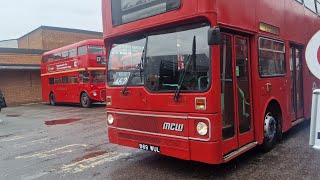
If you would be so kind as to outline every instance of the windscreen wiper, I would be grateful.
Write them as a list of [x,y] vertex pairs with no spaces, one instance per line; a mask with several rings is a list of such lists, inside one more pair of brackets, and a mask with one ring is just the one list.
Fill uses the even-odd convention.
[[182,75],[180,76],[177,88],[176,89],[174,96],[174,101],[178,101],[179,99],[180,94],[181,90],[182,82],[183,84],[184,78],[185,77],[187,70],[188,72],[190,61],[189,63],[191,56],[192,55],[188,55],[187,62],[186,60],[186,65]]
[[189,55],[186,62],[186,66],[183,72],[182,76],[180,76],[180,77],[177,89],[176,89],[174,97],[174,100],[177,101],[179,100],[180,93],[181,91],[181,87],[184,80],[185,75],[189,68],[189,66],[191,62],[189,62],[191,58],[192,60],[192,73],[195,74],[196,69],[195,65],[196,67],[196,37],[195,35],[193,39],[192,50],[192,55]]
[[133,73],[132,71],[125,85],[123,90],[121,91],[123,95],[125,95],[127,88],[133,78],[134,77],[135,77],[134,71]]
[[144,59],[145,55],[143,54],[145,54],[145,50],[144,49],[140,60],[139,72],[141,83],[142,81],[142,76],[144,65]]
[[142,52],[142,55],[140,61],[140,73],[139,71],[140,75],[140,80],[142,84],[143,81],[142,80],[143,76],[142,78],[142,74],[144,71],[144,64],[146,57],[146,52],[148,45],[148,36],[146,36],[146,40],[144,48]]
[[195,79],[199,79],[197,78],[196,67],[196,49],[197,51],[196,46],[196,37],[195,35],[193,39],[192,50],[192,59],[191,57],[192,61],[192,75],[193,75]]

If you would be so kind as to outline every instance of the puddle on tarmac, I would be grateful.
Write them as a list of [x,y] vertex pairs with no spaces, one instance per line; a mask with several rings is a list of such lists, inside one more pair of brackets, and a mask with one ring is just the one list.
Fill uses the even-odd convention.
[[10,115],[6,115],[6,117],[18,117],[22,115],[17,114],[8,114]]
[[75,159],[74,162],[77,162],[92,158],[102,155],[107,153],[107,151],[100,151],[96,152],[93,152],[89,154],[85,155],[80,158]]
[[69,119],[65,119],[55,120],[45,121],[45,124],[48,125],[53,125],[66,124],[74,122],[81,120],[80,118],[71,118]]

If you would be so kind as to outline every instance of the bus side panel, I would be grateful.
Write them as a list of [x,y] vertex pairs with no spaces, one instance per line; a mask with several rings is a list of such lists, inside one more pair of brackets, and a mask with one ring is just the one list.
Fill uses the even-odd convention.
[[[255,10],[254,8],[257,1],[258,0],[240,0],[242,1],[236,0],[218,0],[217,2],[216,0],[217,6],[218,22],[232,26],[242,27],[244,29],[253,30],[256,26],[255,21],[256,13],[255,15]],[[243,9],[247,9],[244,12]],[[248,7],[252,7],[253,8],[248,8]]]

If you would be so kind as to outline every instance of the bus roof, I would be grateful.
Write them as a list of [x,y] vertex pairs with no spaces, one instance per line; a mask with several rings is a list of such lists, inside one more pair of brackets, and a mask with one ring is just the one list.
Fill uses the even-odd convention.
[[43,56],[56,53],[66,51],[64,50],[69,50],[80,46],[87,45],[97,45],[104,46],[104,41],[101,39],[89,39],[85,40],[72,44],[59,48],[52,50],[49,51],[44,53]]

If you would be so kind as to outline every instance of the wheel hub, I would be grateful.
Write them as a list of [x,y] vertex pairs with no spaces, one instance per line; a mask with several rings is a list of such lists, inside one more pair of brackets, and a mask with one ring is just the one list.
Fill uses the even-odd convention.
[[275,118],[270,114],[272,113],[268,113],[265,117],[264,128],[264,137],[265,137],[267,141],[272,141],[276,134],[276,122]]
[[87,97],[83,97],[82,100],[84,105],[85,104],[86,106],[87,102]]

